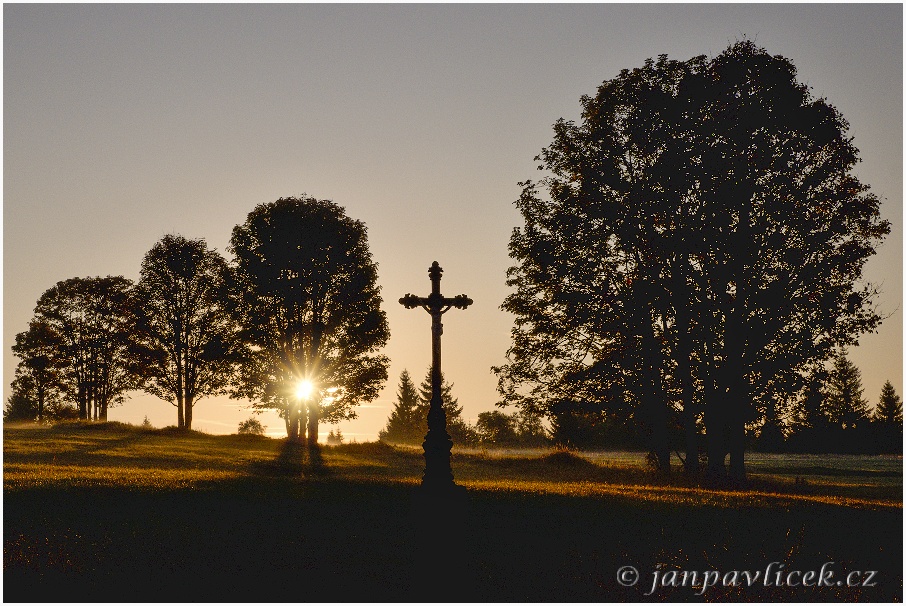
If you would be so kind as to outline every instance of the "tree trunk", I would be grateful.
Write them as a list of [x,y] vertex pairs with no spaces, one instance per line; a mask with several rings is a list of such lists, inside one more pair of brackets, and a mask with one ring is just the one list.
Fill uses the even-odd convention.
[[180,390],[177,396],[178,422],[177,428],[181,430],[185,428],[184,411],[184,404],[183,395]]
[[704,416],[706,435],[707,469],[706,473],[709,478],[722,480],[726,478],[725,458],[727,453],[725,431],[726,427],[725,416],[725,403],[724,398],[720,397],[714,376],[717,372],[712,362],[705,370],[706,379],[704,393],[705,398]]
[[286,418],[287,436],[289,440],[297,440],[299,436],[299,415],[295,408],[291,406],[287,411]]
[[745,387],[745,377],[740,373],[731,392],[731,397],[733,401],[733,407],[729,416],[728,437],[729,454],[730,458],[729,465],[730,478],[743,483],[746,479],[744,459],[746,436],[745,432],[746,406],[749,396],[748,391]]
[[184,404],[185,400],[183,359],[182,334],[182,324],[181,320],[177,319],[175,329],[176,344],[175,345],[176,386],[178,415],[178,429],[182,430],[186,428],[185,421],[185,408]]
[[318,405],[315,401],[308,404],[308,422],[307,426],[308,436],[308,445],[313,447],[317,445],[318,433]]
[[725,449],[730,455],[730,475],[736,480],[744,480],[743,454],[745,449],[745,412],[748,394],[744,386],[745,382],[742,343],[743,336],[737,313],[728,319],[725,337],[729,346],[725,348],[724,368],[722,369],[723,383],[720,388],[723,410],[722,415],[722,425],[724,429]]
[[44,398],[44,388],[39,386],[38,389],[38,421],[40,424],[43,420]]
[[699,475],[699,442],[697,428],[697,412],[693,403],[694,391],[691,374],[691,365],[687,356],[681,353],[677,373],[680,379],[683,403],[683,417],[686,458],[684,464],[684,472],[690,477]]
[[647,396],[643,401],[643,405],[646,409],[646,416],[649,423],[649,449],[656,456],[658,473],[670,473],[670,452],[667,429],[668,417],[666,400],[661,374],[662,360],[661,350],[653,331],[653,325],[652,310],[646,307],[646,312],[642,322],[643,338],[643,379]]
[[78,392],[79,420],[88,420],[88,412],[86,396],[85,391],[83,386],[79,386]]
[[694,403],[694,383],[692,375],[691,354],[693,349],[689,306],[693,304],[686,285],[686,263],[689,261],[681,256],[677,261],[677,274],[674,287],[676,318],[676,339],[677,375],[680,385],[683,408],[682,418],[684,429],[686,458],[684,464],[684,471],[688,477],[697,476],[699,471],[698,451],[699,447],[696,421],[697,413]]
[[192,429],[192,416],[193,408],[194,404],[191,397],[187,395],[184,401],[184,416],[185,428],[187,431]]
[[727,338],[732,339],[729,360],[731,373],[728,377],[730,407],[728,417],[728,444],[730,456],[730,474],[733,479],[745,482],[745,469],[744,462],[746,413],[750,403],[750,391],[746,374],[746,357],[748,349],[746,311],[748,307],[749,281],[755,244],[752,239],[751,220],[751,204],[754,191],[748,187],[743,187],[737,232],[739,242],[737,258],[734,269],[736,292],[732,315],[728,320]]
[[286,416],[287,437],[291,440],[296,440],[301,442],[305,442],[306,432],[306,409],[299,403],[295,404],[291,404]]
[[730,458],[729,473],[731,478],[742,483],[746,481],[746,475],[744,459],[745,445],[745,427],[744,423],[732,423],[729,429],[729,452]]

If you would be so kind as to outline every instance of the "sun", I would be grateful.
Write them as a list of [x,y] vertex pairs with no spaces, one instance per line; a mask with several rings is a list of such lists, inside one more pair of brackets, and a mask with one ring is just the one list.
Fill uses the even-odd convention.
[[296,395],[298,399],[302,400],[307,399],[311,395],[314,390],[314,386],[312,382],[308,380],[302,380],[297,383],[296,389]]

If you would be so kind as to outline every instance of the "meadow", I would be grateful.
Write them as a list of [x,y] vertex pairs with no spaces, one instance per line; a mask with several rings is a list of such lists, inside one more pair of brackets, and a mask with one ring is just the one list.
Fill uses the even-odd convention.
[[[648,473],[641,453],[578,453],[559,450],[510,451],[453,450],[455,481],[468,489],[468,499],[462,508],[413,499],[424,467],[420,449],[370,443],[323,447],[316,454],[286,440],[144,429],[118,423],[4,426],[4,601],[521,601],[902,601],[902,459],[898,457],[751,455],[746,486],[702,486],[677,475],[667,480]],[[821,587],[735,582],[703,588],[701,582],[651,587],[669,572],[718,571],[723,582],[732,571],[763,571],[771,564],[774,571],[833,571],[833,581]],[[616,572],[627,565],[639,570],[640,580],[633,586],[619,585]],[[857,582],[873,571],[869,586],[848,586],[842,580],[855,570]]]

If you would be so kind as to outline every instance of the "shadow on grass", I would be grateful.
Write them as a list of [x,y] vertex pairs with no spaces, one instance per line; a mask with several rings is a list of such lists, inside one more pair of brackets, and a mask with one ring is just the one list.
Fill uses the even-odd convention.
[[307,444],[299,440],[285,439],[281,445],[276,458],[271,461],[255,462],[250,465],[250,474],[257,475],[285,477],[312,476],[317,477],[325,477],[331,473],[325,462],[320,446]]
[[[432,509],[434,537],[424,537],[425,528],[414,522],[410,485],[353,481],[334,475],[315,481],[285,476],[258,476],[211,483],[193,490],[147,492],[105,488],[37,489],[4,495],[4,601],[166,601],[243,602],[518,601],[700,601],[693,588],[666,587],[647,597],[653,570],[763,570],[768,563],[779,561],[789,570],[817,570],[830,561],[837,580],[851,570],[878,570],[876,587],[712,588],[707,600],[805,601],[854,600],[891,601],[902,597],[902,510],[866,510],[826,506],[738,509],[641,503],[629,498],[593,498],[470,490],[468,507],[460,513]],[[646,581],[633,588],[616,584],[616,571],[622,566],[636,566]]]

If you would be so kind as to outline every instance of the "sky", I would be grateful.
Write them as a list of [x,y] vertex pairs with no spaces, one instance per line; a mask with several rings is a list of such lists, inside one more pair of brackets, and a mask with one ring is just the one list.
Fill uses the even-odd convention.
[[[889,316],[876,334],[863,336],[849,355],[861,370],[866,399],[874,404],[886,379],[902,394],[903,8],[898,4],[450,5],[65,5],[3,4],[3,397],[6,402],[16,362],[10,351],[16,333],[25,330],[39,296],[61,279],[118,274],[137,281],[142,257],[165,234],[201,238],[225,255],[231,231],[256,205],[299,194],[332,200],[367,227],[391,332],[389,380],[379,399],[358,409],[359,418],[339,426],[348,439],[374,440],[390,414],[401,370],[423,379],[430,363],[430,316],[396,303],[405,293],[429,294],[428,267],[436,260],[443,268],[442,292],[449,296],[465,293],[476,303],[444,315],[443,370],[469,421],[497,403],[496,380],[489,368],[504,362],[514,318],[498,308],[507,294],[508,240],[522,219],[514,207],[519,181],[538,178],[534,157],[553,140],[552,124],[559,118],[579,119],[581,95],[594,93],[600,83],[663,53],[681,61],[701,54],[713,56],[745,37],[795,63],[799,78],[843,113],[862,159],[855,172],[882,200],[881,210],[893,231],[865,268],[866,279],[881,286],[880,311]],[[252,416],[247,402],[212,397],[196,404],[193,427],[214,434],[235,432],[240,421]],[[110,419],[163,426],[176,424],[176,408],[152,396],[135,392],[125,404],[110,411]],[[282,421],[274,414],[259,416],[271,435],[285,435]]]

